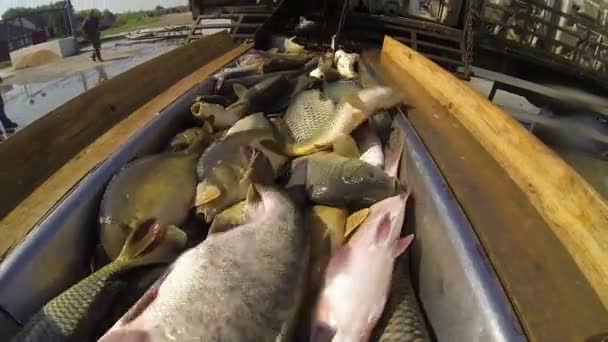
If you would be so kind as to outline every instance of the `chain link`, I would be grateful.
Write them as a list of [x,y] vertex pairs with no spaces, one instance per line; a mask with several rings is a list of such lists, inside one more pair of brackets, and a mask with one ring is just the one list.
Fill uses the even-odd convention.
[[464,68],[464,74],[465,78],[469,78],[473,61],[474,35],[474,27],[473,22],[477,15],[478,3],[479,0],[466,0],[466,9],[465,16],[464,29],[465,49],[463,58]]

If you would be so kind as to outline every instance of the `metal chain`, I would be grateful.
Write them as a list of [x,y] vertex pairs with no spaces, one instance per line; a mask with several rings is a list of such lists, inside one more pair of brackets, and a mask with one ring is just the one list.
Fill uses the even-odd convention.
[[464,67],[464,75],[467,80],[470,76],[473,59],[474,37],[474,28],[473,21],[477,15],[477,4],[479,0],[466,0],[466,6],[467,6],[465,14],[464,30],[465,40],[465,54],[463,59]]

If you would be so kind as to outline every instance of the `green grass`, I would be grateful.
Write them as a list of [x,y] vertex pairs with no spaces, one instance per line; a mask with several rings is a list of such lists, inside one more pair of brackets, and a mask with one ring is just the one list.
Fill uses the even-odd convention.
[[126,18],[123,23],[119,24],[101,32],[102,37],[115,34],[134,30],[143,28],[148,27],[161,19],[158,17],[138,16],[136,17],[132,17]]

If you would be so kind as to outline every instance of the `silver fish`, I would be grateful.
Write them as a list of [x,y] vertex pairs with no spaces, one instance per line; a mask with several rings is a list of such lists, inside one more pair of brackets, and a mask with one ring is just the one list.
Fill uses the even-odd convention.
[[377,134],[373,128],[373,126],[368,123],[363,125],[353,132],[353,136],[361,153],[360,160],[367,162],[369,164],[376,166],[380,168],[384,168],[384,153],[382,144]]
[[220,234],[213,234],[196,247],[184,253],[175,263],[166,278],[150,290],[99,342],[138,341],[162,342],[167,341],[290,341],[305,285],[309,256],[309,231],[305,229],[298,209],[289,198],[275,188],[256,185],[254,190],[249,193],[247,211],[248,223]]

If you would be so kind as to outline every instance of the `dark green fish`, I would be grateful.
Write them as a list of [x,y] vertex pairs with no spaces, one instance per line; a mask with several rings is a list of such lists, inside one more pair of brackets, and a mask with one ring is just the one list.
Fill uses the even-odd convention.
[[23,329],[12,341],[17,342],[37,342],[90,341],[94,339],[98,327],[116,303],[113,302],[120,290],[116,281],[120,276],[133,269],[147,265],[167,263],[171,262],[179,255],[186,243],[184,236],[155,223],[141,225],[131,233],[117,259],[79,282],[47,303],[26,325]]
[[292,164],[292,173],[287,187],[303,187],[309,199],[318,204],[334,206],[351,206],[361,208],[371,205],[379,201],[404,191],[397,179],[389,176],[381,169],[358,159],[342,157],[334,153],[317,154],[294,160]]
[[397,259],[388,300],[384,309],[383,314],[374,331],[374,336],[370,341],[387,342],[425,342],[430,341],[429,335],[414,292],[409,274],[409,270],[408,259],[403,255]]

